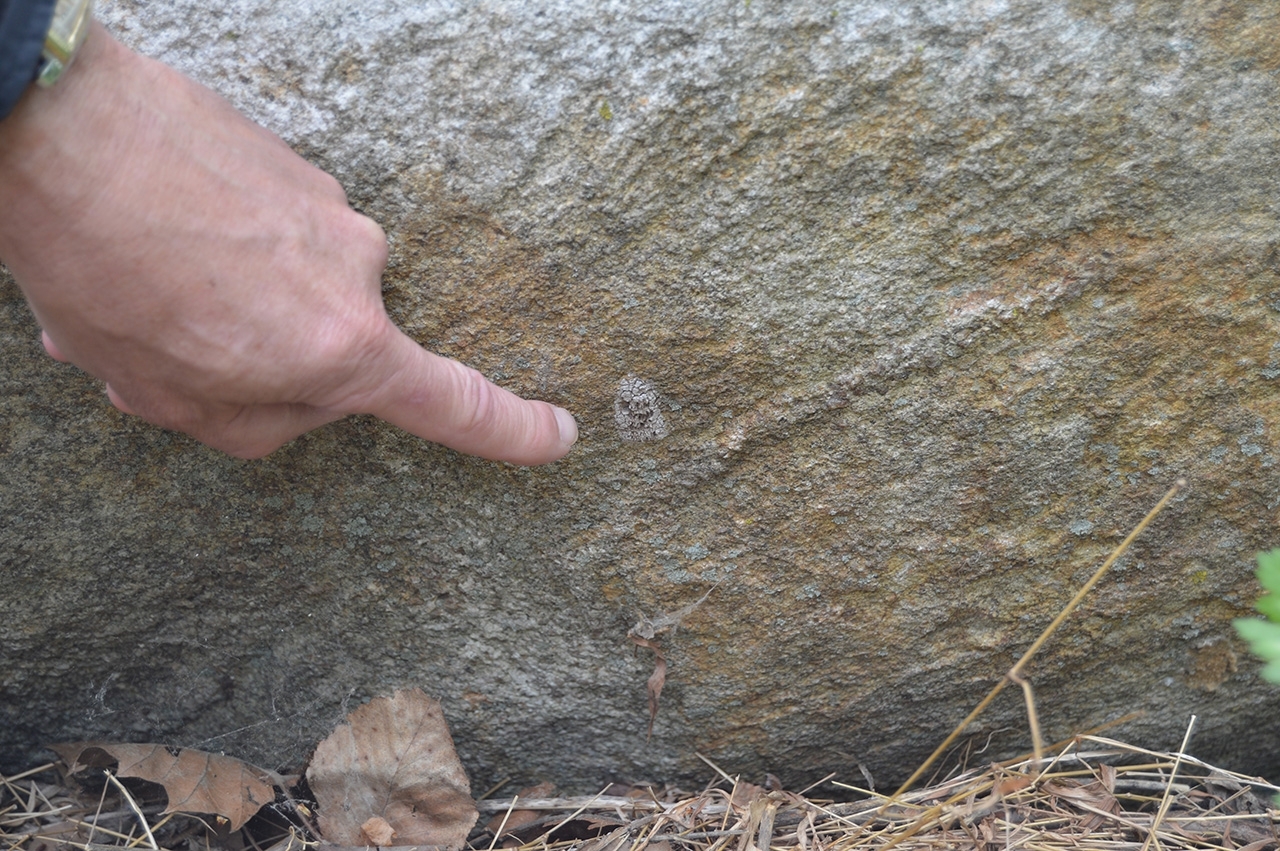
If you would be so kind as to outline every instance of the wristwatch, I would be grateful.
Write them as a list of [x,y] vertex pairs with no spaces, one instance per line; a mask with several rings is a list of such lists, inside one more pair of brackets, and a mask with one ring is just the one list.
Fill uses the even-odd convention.
[[70,66],[91,28],[92,16],[92,0],[56,0],[53,20],[46,36],[36,79],[37,83],[44,87],[52,86]]

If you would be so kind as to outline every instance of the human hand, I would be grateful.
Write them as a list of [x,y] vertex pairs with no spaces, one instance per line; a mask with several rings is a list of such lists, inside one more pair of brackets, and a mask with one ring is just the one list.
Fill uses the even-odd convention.
[[370,413],[424,438],[482,457],[522,464],[542,464],[564,456],[578,435],[572,415],[544,402],[522,400],[457,362],[428,353],[393,325],[382,304],[380,280],[387,258],[386,236],[374,222],[350,209],[339,183],[294,154],[281,140],[240,115],[224,99],[165,66],[135,54],[96,24],[75,65],[54,88],[30,90],[0,130],[0,252],[42,324],[48,354],[74,363],[104,381],[115,407],[240,457],[260,457],[307,431],[351,413]]

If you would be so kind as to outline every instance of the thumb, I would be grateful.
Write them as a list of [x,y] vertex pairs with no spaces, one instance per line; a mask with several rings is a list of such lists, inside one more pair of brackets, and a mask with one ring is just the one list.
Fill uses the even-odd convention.
[[397,334],[389,355],[390,375],[376,390],[366,411],[420,437],[471,455],[523,465],[546,464],[565,456],[577,438],[577,425],[570,412],[544,402],[526,400],[488,381],[481,373],[458,362],[429,353],[404,334]]

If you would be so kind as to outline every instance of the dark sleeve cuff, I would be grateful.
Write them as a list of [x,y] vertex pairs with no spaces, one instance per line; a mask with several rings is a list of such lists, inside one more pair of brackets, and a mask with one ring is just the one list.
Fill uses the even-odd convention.
[[0,119],[4,119],[14,107],[27,87],[34,79],[37,72],[45,37],[51,24],[56,0],[0,0]]

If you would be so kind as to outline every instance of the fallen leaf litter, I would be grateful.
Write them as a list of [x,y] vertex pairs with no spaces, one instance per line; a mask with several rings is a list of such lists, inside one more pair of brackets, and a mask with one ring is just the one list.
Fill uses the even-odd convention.
[[[1256,851],[1280,847],[1280,814],[1267,802],[1280,788],[1259,780],[1212,767],[1188,755],[1151,751],[1093,735],[1072,740],[1043,763],[1032,758],[987,765],[894,798],[835,783],[860,799],[841,803],[752,784],[727,775],[698,793],[642,787],[614,787],[591,797],[542,797],[539,789],[510,799],[479,801],[480,812],[519,825],[499,832],[493,820],[470,831],[467,848],[483,851],[499,847],[527,851],[852,851],[856,849],[1028,848],[1049,849],[1246,849]],[[116,797],[87,800],[43,767],[23,775],[0,779],[0,839],[10,851],[105,851],[122,848],[299,851],[351,847],[320,840],[296,823],[264,842],[251,823],[241,832],[206,830],[210,822],[166,815],[158,802],[143,807],[155,845],[145,841],[134,813]]]
[[440,704],[418,689],[398,691],[390,698],[377,699],[353,711],[316,749],[305,775],[319,810],[319,833],[333,844],[353,846],[428,845],[461,848],[477,817],[466,772],[458,758]]
[[177,812],[218,814],[228,821],[230,831],[238,830],[264,806],[275,801],[275,786],[288,781],[280,776],[230,757],[191,749],[183,749],[153,744],[116,744],[93,742],[55,744],[50,746],[73,774],[88,769],[104,770],[115,764],[115,776],[123,778],[135,778],[159,784],[166,791],[166,806],[161,815]]

